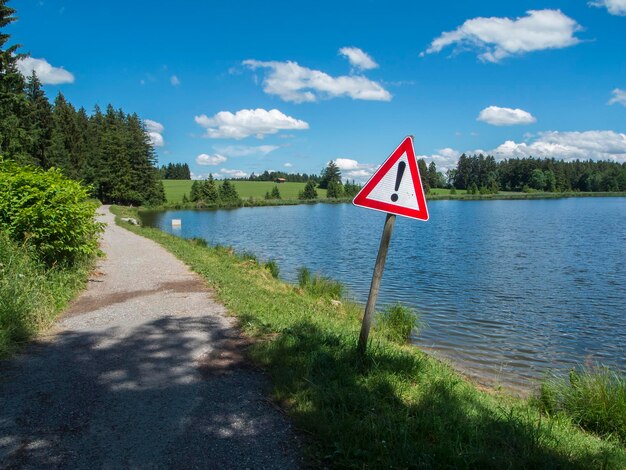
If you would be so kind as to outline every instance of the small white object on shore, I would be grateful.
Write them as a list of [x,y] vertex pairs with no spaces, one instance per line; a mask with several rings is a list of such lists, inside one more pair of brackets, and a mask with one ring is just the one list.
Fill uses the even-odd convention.
[[171,227],[181,227],[182,225],[181,219],[172,219],[171,225],[173,226]]

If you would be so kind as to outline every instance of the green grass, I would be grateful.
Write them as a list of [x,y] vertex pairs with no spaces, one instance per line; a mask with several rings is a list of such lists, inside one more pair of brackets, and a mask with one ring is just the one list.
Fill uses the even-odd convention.
[[[264,199],[266,192],[271,192],[274,186],[278,186],[282,199],[289,200],[294,200],[298,198],[299,192],[303,190],[306,184],[304,183],[294,183],[288,182],[279,184],[272,182],[242,181],[232,181],[237,191],[242,199],[246,199],[250,198],[257,199]],[[191,189],[192,181],[188,180],[163,180],[167,203],[182,202],[183,194],[189,195]],[[326,198],[326,190],[321,189],[317,189],[319,198]]]
[[536,401],[538,407],[548,413],[566,416],[585,429],[605,437],[613,436],[626,445],[626,379],[604,368],[596,368],[570,372],[568,378],[555,377],[545,381],[541,386]]
[[395,304],[387,307],[384,311],[379,313],[376,318],[376,323],[378,331],[388,339],[388,340],[402,344],[407,343],[413,330],[417,328],[419,323],[419,318],[417,314],[407,307],[400,304]]
[[202,246],[151,228],[136,227],[124,224],[126,228],[160,243],[205,278],[217,297],[238,320],[242,330],[256,340],[249,353],[271,378],[273,398],[306,435],[308,463],[314,467],[347,468],[626,468],[626,450],[616,442],[601,439],[582,430],[567,417],[542,414],[528,402],[503,395],[481,391],[445,364],[428,356],[416,348],[389,341],[379,331],[373,331],[367,357],[362,362],[355,353],[362,312],[361,307],[345,300],[339,303],[276,279],[263,266],[244,261],[231,250]]
[[314,296],[321,297],[325,297],[336,300],[341,298],[344,291],[344,286],[339,282],[329,278],[316,274],[312,274],[309,269],[305,267],[301,267],[298,271],[298,275],[299,287]]
[[16,351],[20,345],[33,337],[52,323],[56,316],[85,285],[92,263],[87,261],[79,263],[70,268],[66,267],[47,268],[37,261],[37,257],[32,248],[17,244],[0,232],[0,357],[5,357]]

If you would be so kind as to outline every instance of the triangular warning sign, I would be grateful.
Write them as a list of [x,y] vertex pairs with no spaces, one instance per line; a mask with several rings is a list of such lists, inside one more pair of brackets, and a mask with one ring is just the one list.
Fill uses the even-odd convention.
[[353,205],[426,221],[429,217],[423,189],[414,151],[412,137],[408,136],[404,140],[369,180],[353,200]]

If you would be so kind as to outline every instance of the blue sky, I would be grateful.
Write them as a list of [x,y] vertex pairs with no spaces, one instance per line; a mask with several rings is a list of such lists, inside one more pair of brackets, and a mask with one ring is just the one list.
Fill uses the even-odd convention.
[[415,136],[415,152],[435,161],[441,169],[453,166],[460,152],[486,151],[500,158],[529,155],[561,158],[626,159],[626,0],[572,0],[415,2],[373,1],[314,2],[188,1],[162,6],[157,2],[112,0],[105,2],[24,0],[10,2],[20,19],[7,30],[32,58],[21,65],[25,73],[36,68],[51,99],[60,91],[76,106],[113,105],[141,115],[152,133],[160,163],[187,162],[195,175],[241,176],[266,170],[319,173],[329,160],[337,160],[345,176],[363,180],[382,162],[408,133]]

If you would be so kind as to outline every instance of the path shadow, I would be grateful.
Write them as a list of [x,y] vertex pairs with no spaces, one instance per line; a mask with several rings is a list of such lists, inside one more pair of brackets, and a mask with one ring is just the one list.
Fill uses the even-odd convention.
[[246,362],[242,352],[247,345],[234,329],[222,327],[210,317],[169,317],[144,324],[124,333],[110,328],[98,334],[68,331],[60,334],[50,343],[34,343],[24,355],[0,364],[0,468],[11,468],[296,468],[299,463],[299,444],[289,423],[265,398],[268,386],[263,376]]

